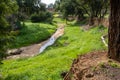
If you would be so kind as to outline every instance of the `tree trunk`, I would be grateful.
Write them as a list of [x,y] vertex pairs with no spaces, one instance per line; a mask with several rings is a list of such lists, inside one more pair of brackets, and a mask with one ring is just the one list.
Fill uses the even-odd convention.
[[108,37],[109,37],[108,42],[108,56],[113,59],[120,61],[120,0],[110,0],[111,7],[110,20],[109,19],[110,23],[108,34],[109,34]]
[[67,25],[67,18],[65,18],[65,21]]
[[94,24],[94,19],[95,18],[91,17],[89,19],[89,26],[93,26]]
[[76,18],[77,22],[84,20],[85,18],[82,12],[81,14],[78,14],[77,16],[77,20]]

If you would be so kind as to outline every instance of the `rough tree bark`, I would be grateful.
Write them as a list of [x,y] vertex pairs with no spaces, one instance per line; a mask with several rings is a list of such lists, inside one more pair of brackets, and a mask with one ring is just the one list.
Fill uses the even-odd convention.
[[113,59],[120,61],[120,0],[110,0],[111,7],[110,20],[109,19],[110,24],[108,34],[109,34],[108,37],[109,37],[108,42],[108,56]]

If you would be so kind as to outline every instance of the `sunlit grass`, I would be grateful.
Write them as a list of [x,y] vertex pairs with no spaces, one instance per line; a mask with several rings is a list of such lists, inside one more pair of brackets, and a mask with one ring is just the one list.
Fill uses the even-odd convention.
[[59,18],[55,18],[54,17],[53,22],[58,23],[65,23],[65,19]]
[[18,35],[16,35],[14,40],[11,46],[10,44],[11,49],[12,48],[18,48],[24,46],[30,45],[36,43],[38,43],[47,39],[55,32],[56,28],[56,27],[52,25],[45,23],[47,24],[43,23],[37,23],[25,22],[25,24],[19,32],[18,30]]
[[[102,30],[98,27],[91,29],[88,31],[86,31],[82,30],[82,27],[73,25],[74,24],[70,25],[69,23],[69,25],[65,27],[65,34],[60,38],[58,39],[54,45],[48,48],[41,54],[37,56],[29,58],[26,58],[14,60],[4,60],[3,63],[4,63],[0,68],[0,72],[6,80],[62,80],[61,76],[59,75],[63,72],[61,71],[67,71],[69,70],[72,63],[73,59],[77,57],[77,55],[82,55],[89,52],[94,51],[105,50],[107,49],[102,42],[100,36],[106,33],[107,33],[107,29],[102,29]],[[31,25],[31,23],[30,23],[26,25]],[[37,35],[35,36],[40,36],[38,35]],[[62,20],[61,21],[62,23]]]

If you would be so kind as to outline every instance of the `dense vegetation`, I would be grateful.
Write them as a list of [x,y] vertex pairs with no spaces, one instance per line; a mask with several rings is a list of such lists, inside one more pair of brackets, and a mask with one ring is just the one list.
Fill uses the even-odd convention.
[[4,0],[0,0],[0,64],[2,59],[3,59],[3,57],[7,56],[4,54],[9,44],[11,37],[10,33],[11,27],[11,25],[9,23],[7,18],[5,18],[9,16],[17,10],[18,6],[17,6],[15,1],[13,0],[14,1],[9,0],[5,0],[4,2]]
[[[105,46],[104,45],[101,41],[100,37],[105,33],[107,33],[107,29],[106,28],[102,28],[98,27],[88,30],[90,31],[85,31],[80,27],[73,22],[69,22],[69,26],[68,24],[65,29],[65,34],[58,40],[56,42],[53,46],[48,48],[45,52],[35,57],[29,58],[23,58],[15,60],[5,60],[3,65],[0,68],[0,70],[5,79],[6,80],[30,80],[28,79],[37,80],[62,80],[61,76],[59,75],[64,71],[70,70],[69,69],[71,64],[74,58],[76,58],[77,55],[82,55],[88,52],[99,50],[106,50]],[[58,18],[57,18],[53,20],[55,21],[59,21],[64,22],[64,21]]]
[[12,44],[8,47],[13,48],[18,48],[29,45],[36,43],[38,43],[47,39],[55,32],[56,28],[56,26],[48,24],[49,23],[37,23],[25,22],[24,25],[21,30],[15,31],[12,33],[16,36],[14,36],[13,44]]
[[69,17],[70,16],[76,17],[78,21],[81,20],[83,20],[86,16],[87,15],[89,19],[89,25],[94,25],[93,19],[96,18],[101,19],[105,17],[105,16],[109,11],[109,0],[93,0],[95,1],[87,0],[73,0],[75,1],[71,0],[56,0],[55,4],[55,8],[57,11],[61,11],[63,15],[63,17],[67,20]]
[[37,14],[36,13],[32,15],[31,16],[31,20],[33,23],[38,22],[45,22],[52,23],[53,17],[52,13],[48,12],[39,12],[41,13]]

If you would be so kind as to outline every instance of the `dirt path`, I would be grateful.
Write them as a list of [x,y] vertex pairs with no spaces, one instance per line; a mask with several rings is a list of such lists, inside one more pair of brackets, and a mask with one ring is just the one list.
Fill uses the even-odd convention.
[[[39,52],[40,47],[44,45],[44,44],[48,42],[49,38],[48,40],[42,42],[38,44],[34,44],[30,46],[20,48],[19,50],[21,50],[21,53],[19,54],[12,55],[7,57],[7,59],[14,58],[18,58],[27,57],[31,57],[37,55]],[[64,24],[58,24],[58,29],[57,30],[52,36],[56,39],[64,34]],[[16,51],[19,49],[13,49],[15,50],[10,50],[11,52],[16,50]]]
[[64,80],[120,80],[120,68],[117,67],[117,65],[120,65],[120,64],[114,61],[107,58],[107,52],[103,52],[105,51],[101,52],[94,52],[86,54],[87,55],[80,56],[76,59],[74,60],[70,70],[66,75],[64,78]]

